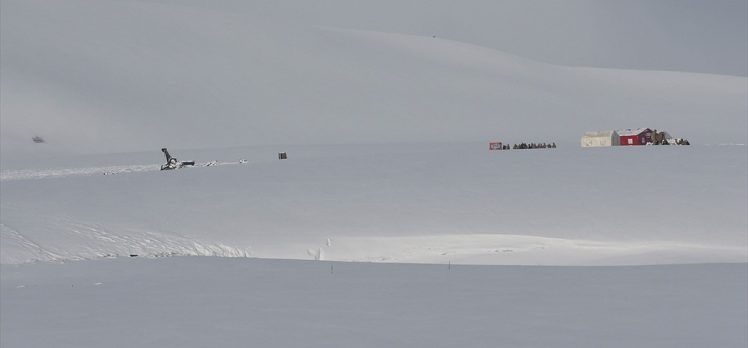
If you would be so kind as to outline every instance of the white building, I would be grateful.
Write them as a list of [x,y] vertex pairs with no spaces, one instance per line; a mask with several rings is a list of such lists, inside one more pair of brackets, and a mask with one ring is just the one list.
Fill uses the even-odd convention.
[[581,147],[595,147],[618,146],[619,144],[620,138],[618,133],[615,131],[594,131],[590,132],[585,132],[581,139]]

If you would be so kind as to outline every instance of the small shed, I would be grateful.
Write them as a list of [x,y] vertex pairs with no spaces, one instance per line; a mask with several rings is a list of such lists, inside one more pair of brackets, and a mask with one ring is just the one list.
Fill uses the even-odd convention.
[[653,135],[653,131],[648,128],[638,128],[636,129],[631,129],[619,130],[617,131],[620,137],[619,142],[621,146],[646,145],[648,143],[652,143]]
[[619,134],[615,131],[592,131],[590,132],[585,132],[581,139],[581,147],[596,147],[619,146]]

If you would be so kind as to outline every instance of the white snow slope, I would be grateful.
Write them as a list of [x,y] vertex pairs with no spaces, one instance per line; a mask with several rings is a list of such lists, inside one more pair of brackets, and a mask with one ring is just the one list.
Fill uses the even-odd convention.
[[[748,78],[674,72],[579,68],[534,62],[496,50],[442,38],[329,27],[267,2],[3,0],[0,22],[0,135],[2,263],[103,257],[113,255],[214,255],[357,260],[478,263],[603,264],[744,261],[746,253],[746,146],[580,150],[571,147],[585,130],[648,126],[689,138],[694,144],[747,143]],[[218,148],[236,144],[321,143],[401,143],[344,147],[264,147],[174,152],[183,159],[231,162],[247,157],[251,163],[166,173],[156,172],[161,148]],[[563,145],[558,151],[487,153],[484,142],[495,139],[507,142],[554,141]],[[457,141],[481,142],[463,145],[409,145],[402,142]],[[288,162],[272,161],[277,150],[292,153]],[[32,135],[45,137],[47,144],[32,144]],[[103,154],[89,157],[72,156],[82,152]]]
[[678,265],[610,267],[459,266],[349,263],[307,262],[274,260],[179,257],[154,260],[124,259],[61,264],[2,265],[0,346],[13,347],[570,347],[702,347],[745,348],[748,336],[747,264]]
[[[36,134],[47,139],[49,152],[131,152],[163,147],[197,148],[268,144],[475,141],[501,136],[551,138],[573,143],[587,130],[645,127],[664,129],[698,143],[746,143],[748,79],[741,77],[675,72],[615,70],[560,66],[536,62],[492,49],[438,37],[334,28],[299,17],[291,10],[279,10],[265,1],[227,2],[177,1],[2,0],[0,102],[0,149],[5,157],[28,155],[41,149],[29,140]],[[411,6],[394,6],[393,11],[411,11],[417,17],[418,9]]]
[[[56,158],[60,162],[80,166],[39,169],[16,162],[17,168],[0,172],[2,226],[0,252],[2,263],[19,263],[40,260],[88,259],[113,256],[206,255],[359,261],[498,264],[584,265],[616,265],[717,262],[745,262],[748,255],[746,184],[747,151],[745,146],[624,147],[595,149],[567,148],[536,150],[488,151],[485,143],[333,146],[257,147],[199,151],[173,150],[174,154],[202,162],[213,160],[235,164],[159,172],[144,154]],[[163,160],[156,148],[149,156],[153,164]],[[281,150],[288,151],[289,160],[279,161],[275,156]],[[248,164],[237,164],[239,158],[247,158]]]

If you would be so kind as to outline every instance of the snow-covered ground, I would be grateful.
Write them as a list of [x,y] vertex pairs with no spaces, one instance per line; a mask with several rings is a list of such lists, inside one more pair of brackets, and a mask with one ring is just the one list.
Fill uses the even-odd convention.
[[[2,263],[15,263],[42,260],[84,259],[128,255],[207,255],[355,261],[503,264],[580,265],[611,265],[747,261],[746,146],[712,146],[582,149],[575,146],[537,150],[488,151],[485,143],[423,144],[237,148],[221,150],[173,151],[178,156],[204,162],[216,160],[227,165],[160,172],[155,166],[162,160],[154,149],[148,162],[137,162],[144,154],[113,154],[104,167],[90,167],[97,157],[71,157],[67,162],[80,164],[79,169],[62,167],[22,169],[20,162],[1,172],[2,198]],[[282,150],[289,152],[289,160],[279,161],[275,155]],[[235,162],[247,158],[246,165]]]
[[[3,0],[0,102],[1,232],[3,263],[107,257],[114,255],[216,255],[306,259],[517,264],[631,264],[744,261],[746,256],[746,141],[748,86],[746,77],[691,73],[570,67],[535,61],[493,48],[437,36],[338,26],[312,20],[282,5],[260,1],[211,3],[170,0],[139,1]],[[699,145],[686,148],[577,149],[583,131],[642,126],[660,128]],[[158,173],[162,146],[169,146],[178,158],[229,163],[246,158],[249,163]],[[562,147],[556,150],[489,153],[484,149],[488,140],[558,142]],[[360,145],[220,147],[277,144],[356,143]],[[289,151],[289,161],[275,161],[277,151]],[[48,143],[31,143],[33,135],[43,136]],[[744,146],[701,146],[726,143]]]
[[120,259],[53,264],[2,265],[0,345],[6,347],[372,347],[708,347],[743,348],[748,340],[747,264],[674,265],[611,267],[466,266],[355,263],[182,257],[156,259]]
[[[389,25],[361,25],[344,13],[362,2],[349,2],[333,24],[302,13],[314,2],[171,0],[1,0],[0,18],[0,345],[4,347],[173,347],[240,346],[281,347],[443,346],[578,347],[745,347],[748,342],[748,182],[748,78],[674,71],[645,71],[564,66],[519,57],[503,50],[450,39],[450,33],[402,32]],[[585,131],[650,126],[690,140],[694,146],[579,148],[579,138]],[[557,142],[559,149],[487,151],[488,140],[509,142]],[[214,165],[159,172],[164,145],[179,159]],[[371,1],[383,13],[424,20],[421,7]],[[288,152],[288,160],[277,160],[280,151]],[[534,13],[526,22],[543,22]],[[47,143],[31,142],[38,135]]]

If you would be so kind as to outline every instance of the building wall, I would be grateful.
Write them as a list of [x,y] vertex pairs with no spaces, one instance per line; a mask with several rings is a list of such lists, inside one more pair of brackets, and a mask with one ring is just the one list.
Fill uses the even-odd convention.
[[620,145],[623,146],[646,145],[648,142],[652,142],[652,131],[648,129],[636,135],[630,135],[620,136]]
[[643,133],[644,134],[640,134],[640,138],[643,143],[642,144],[642,145],[646,145],[648,143],[653,142],[653,131],[652,131],[648,129],[648,130]]
[[629,136],[620,136],[620,146],[628,146],[641,145],[640,140],[638,135],[631,135]]
[[580,142],[582,147],[600,147],[619,146],[619,137],[617,133],[613,132],[611,135],[605,136],[582,136]]
[[594,139],[590,137],[582,136],[580,142],[581,147],[593,147],[597,146],[595,141]]
[[602,147],[611,146],[611,139],[608,137],[591,137],[583,136],[581,140],[581,146],[584,147]]

